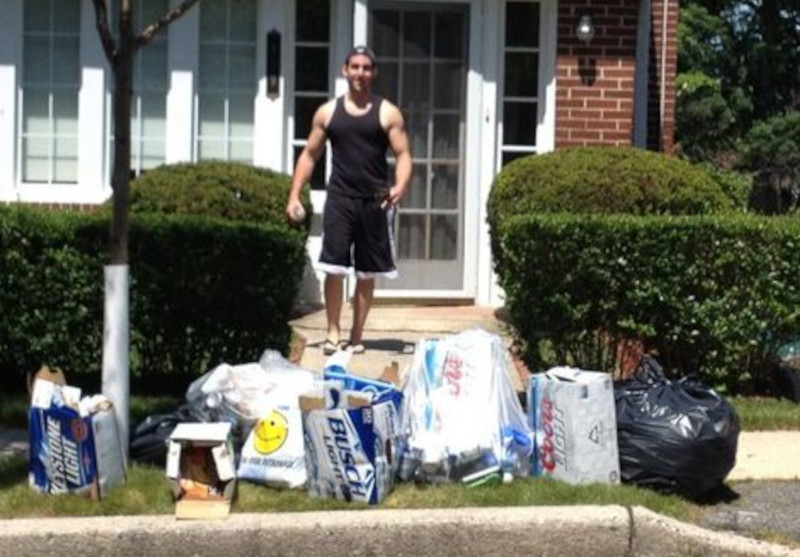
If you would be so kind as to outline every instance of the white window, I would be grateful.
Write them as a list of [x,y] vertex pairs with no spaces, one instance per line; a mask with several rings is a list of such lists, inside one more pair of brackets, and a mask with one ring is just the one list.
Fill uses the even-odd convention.
[[20,148],[22,180],[27,183],[77,183],[78,163],[78,92],[80,80],[80,28],[81,0],[26,0],[24,4],[23,21],[23,56]]
[[530,0],[514,1],[508,0],[505,5],[505,40],[503,54],[504,78],[502,96],[502,135],[501,160],[503,166],[518,157],[537,152],[537,131],[539,104],[540,28],[541,11],[539,2]]
[[214,0],[200,3],[200,46],[199,57],[196,159],[217,159],[253,162],[254,104],[257,91],[256,58],[257,0]]

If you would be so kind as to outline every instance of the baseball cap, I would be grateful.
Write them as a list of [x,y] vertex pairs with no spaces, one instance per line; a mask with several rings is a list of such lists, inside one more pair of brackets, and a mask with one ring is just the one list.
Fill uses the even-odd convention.
[[363,55],[369,58],[373,66],[377,66],[376,58],[374,53],[371,49],[364,45],[357,45],[352,48],[348,53],[345,59],[345,64],[349,63],[350,58],[356,55]]

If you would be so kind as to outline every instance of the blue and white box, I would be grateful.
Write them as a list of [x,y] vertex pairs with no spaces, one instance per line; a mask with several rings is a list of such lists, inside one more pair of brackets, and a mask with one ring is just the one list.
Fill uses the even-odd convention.
[[[393,490],[399,453],[400,413],[402,394],[392,388],[373,398],[373,392],[343,391],[337,407],[326,407],[326,397],[300,397],[300,405],[303,412],[303,418],[307,473],[308,477],[307,488],[310,496],[334,498],[349,501],[359,501],[374,505],[379,503]],[[328,405],[331,399],[327,397]]]
[[53,494],[74,493],[97,499],[105,497],[110,489],[125,483],[125,469],[122,449],[115,414],[108,400],[95,403],[98,397],[80,400],[83,411],[67,405],[63,394],[73,388],[55,384],[49,381],[38,380],[34,383],[32,402],[29,412],[29,435],[30,445],[29,468],[29,483],[32,488],[43,493]]

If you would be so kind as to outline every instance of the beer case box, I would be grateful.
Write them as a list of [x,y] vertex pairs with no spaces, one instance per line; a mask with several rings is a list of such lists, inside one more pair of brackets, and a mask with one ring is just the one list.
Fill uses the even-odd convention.
[[236,479],[231,424],[227,422],[179,423],[173,431],[169,439],[166,467],[166,476],[171,488],[176,502],[175,515],[177,519],[201,519],[224,518],[229,515],[236,485]]
[[399,453],[400,409],[402,402],[402,393],[394,390],[386,391],[375,397],[374,393],[343,390],[337,407],[329,407],[330,396],[300,396],[300,405],[303,416],[306,462],[308,478],[307,491],[311,497],[332,498],[348,501],[356,501],[377,505],[393,490]]
[[69,387],[38,378],[33,384],[31,406],[29,410],[29,483],[33,489],[43,493],[54,494],[70,493],[83,495],[95,500],[105,498],[110,490],[125,483],[126,473],[122,447],[113,406],[107,401],[92,407],[88,413],[83,414],[75,408],[64,404],[63,391]]
[[598,483],[620,483],[620,472],[613,384],[611,374],[568,367],[556,367],[545,372],[532,375],[528,385],[528,417],[535,436],[534,451],[531,466],[532,475],[557,479],[575,484]]

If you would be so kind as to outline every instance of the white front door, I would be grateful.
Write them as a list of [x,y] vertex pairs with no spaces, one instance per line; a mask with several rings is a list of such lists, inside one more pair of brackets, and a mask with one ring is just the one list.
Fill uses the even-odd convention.
[[409,193],[400,205],[395,221],[396,257],[400,278],[391,281],[380,280],[377,287],[384,290],[462,292],[465,286],[465,244],[464,237],[466,117],[469,15],[469,5],[460,3],[407,3],[374,1],[369,3],[367,36],[369,44],[376,53],[379,71],[373,90],[399,106],[404,114],[413,157],[413,175]]

